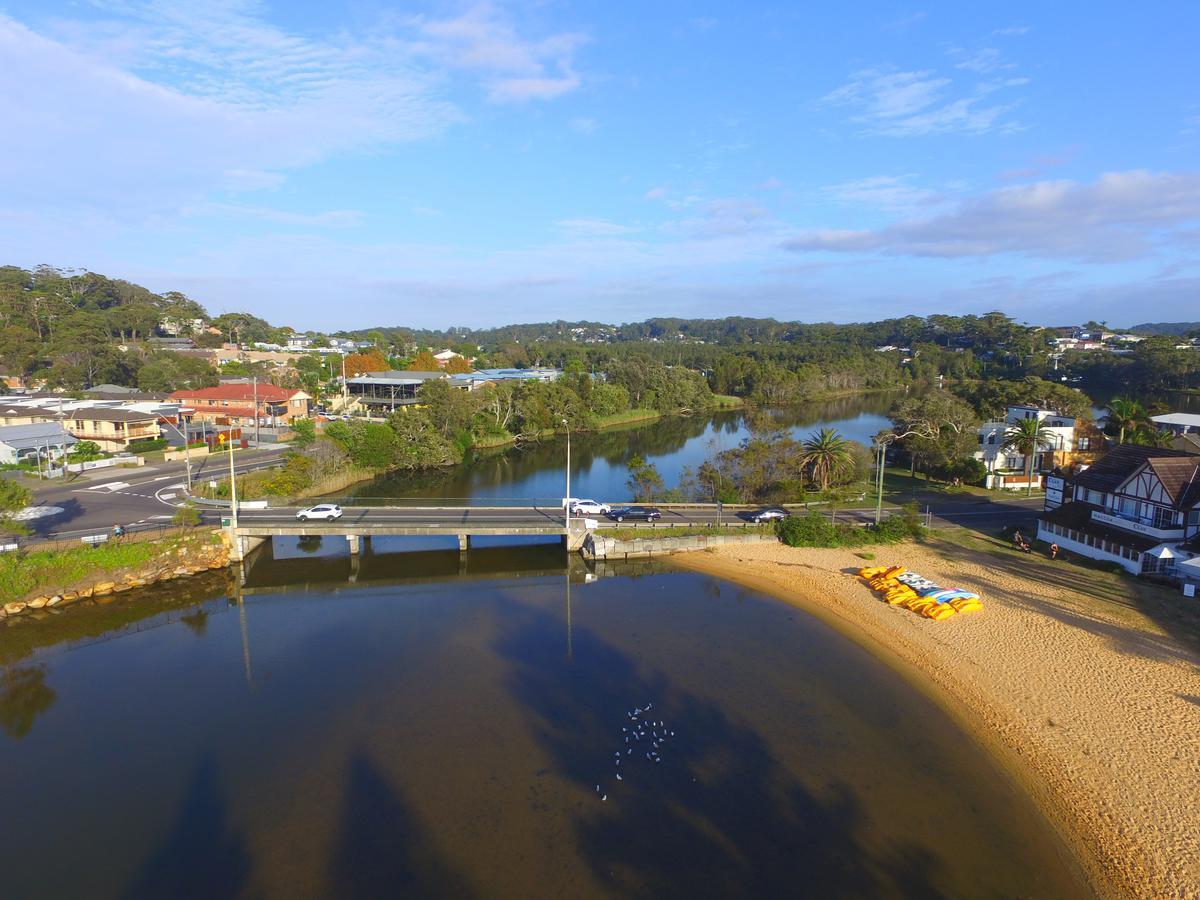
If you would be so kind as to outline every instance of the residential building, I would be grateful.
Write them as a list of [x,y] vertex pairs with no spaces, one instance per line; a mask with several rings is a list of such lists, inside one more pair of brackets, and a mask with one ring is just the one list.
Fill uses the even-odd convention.
[[444,371],[408,371],[390,370],[351,377],[346,380],[347,393],[351,402],[357,403],[369,410],[386,412],[401,407],[417,404],[417,392],[421,385],[431,380],[444,379],[448,377]]
[[14,465],[26,460],[43,459],[60,459],[79,441],[57,422],[0,426],[0,464]]
[[110,452],[125,450],[131,442],[159,439],[161,435],[158,414],[130,409],[95,406],[97,407],[78,407],[65,413],[63,423],[71,434],[81,441],[91,441],[97,443],[103,451]]
[[0,426],[17,426],[53,422],[62,418],[61,414],[53,410],[31,405],[0,403]]
[[561,370],[550,368],[539,368],[519,369],[509,368],[507,369],[485,369],[477,370],[474,374],[490,381],[520,380],[525,381],[537,381],[548,383],[555,381],[563,374]]
[[305,350],[312,346],[312,339],[306,335],[292,335],[287,338],[286,346],[289,351],[300,351]]
[[1176,451],[1133,445],[1119,445],[1095,463],[1072,477],[1053,476],[1047,488],[1055,490],[1063,502],[1055,507],[1049,502],[1038,523],[1038,538],[1048,543],[1057,543],[1063,551],[1096,560],[1114,562],[1132,574],[1148,574],[1181,579],[1200,578],[1200,566],[1185,565],[1200,556],[1200,457]]
[[203,421],[221,425],[242,426],[258,424],[262,425],[289,424],[295,419],[309,417],[313,397],[304,391],[284,388],[266,383],[222,384],[216,387],[176,391],[168,398],[184,405],[183,415],[189,420]]
[[1048,442],[1033,455],[1033,485],[1040,488],[1044,474],[1050,471],[1093,461],[1103,449],[1102,439],[1096,429],[1087,427],[1072,417],[1060,415],[1056,411],[1030,406],[1012,406],[1007,409],[1004,421],[988,422],[978,427],[979,449],[972,455],[983,462],[988,472],[987,486],[1011,489],[1028,487],[1028,462],[1023,454],[1005,447],[1007,433],[1022,421],[1037,418]]
[[1190,413],[1170,413],[1151,417],[1151,421],[1155,423],[1158,428],[1169,430],[1177,434],[1200,433],[1200,414]]

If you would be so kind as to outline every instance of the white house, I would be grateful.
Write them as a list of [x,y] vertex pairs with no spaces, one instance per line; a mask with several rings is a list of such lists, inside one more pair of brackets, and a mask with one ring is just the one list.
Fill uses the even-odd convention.
[[1132,574],[1151,574],[1185,581],[1200,580],[1200,568],[1192,562],[1200,557],[1200,457],[1177,451],[1122,444],[1082,472],[1064,481],[1062,488],[1063,505],[1046,509],[1038,522],[1038,538],[1063,549],[1092,559],[1116,563]]
[[0,427],[0,463],[14,465],[25,460],[44,459],[60,459],[79,441],[58,422],[47,422],[31,424]]
[[1034,487],[1041,486],[1042,473],[1070,463],[1077,454],[1090,452],[1100,448],[1091,447],[1092,435],[1083,433],[1076,419],[1033,406],[1012,406],[1007,409],[1005,420],[985,423],[978,428],[978,448],[973,456],[983,462],[988,472],[987,486],[1011,489],[1027,487],[1027,461],[1024,455],[1014,450],[1006,450],[1004,446],[1007,433],[1021,421],[1035,418],[1041,423],[1048,443],[1033,456]]
[[1177,434],[1200,433],[1200,414],[1186,413],[1171,413],[1150,417],[1152,421],[1160,428],[1169,430]]

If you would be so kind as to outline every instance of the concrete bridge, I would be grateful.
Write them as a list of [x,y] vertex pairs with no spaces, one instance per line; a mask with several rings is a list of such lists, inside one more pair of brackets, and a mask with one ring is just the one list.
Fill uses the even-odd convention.
[[579,550],[587,534],[584,520],[572,517],[569,532],[565,513],[560,507],[345,507],[343,517],[335,521],[314,520],[302,521],[295,518],[301,507],[240,510],[236,529],[230,524],[234,558],[243,559],[270,538],[278,536],[340,536],[345,538],[351,555],[358,555],[371,537],[416,536],[441,536],[457,538],[460,551],[467,551],[474,536],[548,536],[560,538],[566,550]]

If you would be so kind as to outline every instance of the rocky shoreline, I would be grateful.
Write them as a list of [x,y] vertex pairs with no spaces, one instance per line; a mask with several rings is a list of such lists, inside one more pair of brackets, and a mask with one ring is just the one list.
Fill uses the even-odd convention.
[[[220,531],[206,531],[201,534],[178,541],[142,564],[113,571],[103,572],[65,584],[41,587],[35,595],[0,605],[0,619],[18,616],[47,608],[53,608],[83,600],[121,593],[159,583],[225,568],[230,564],[230,547]],[[220,541],[213,540],[213,535],[220,535]]]

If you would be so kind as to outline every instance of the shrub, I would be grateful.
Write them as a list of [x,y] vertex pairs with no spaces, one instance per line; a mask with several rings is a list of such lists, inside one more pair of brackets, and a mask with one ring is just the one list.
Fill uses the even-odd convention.
[[165,438],[157,438],[130,442],[127,447],[128,451],[135,454],[147,453],[165,448],[168,442]]
[[902,511],[887,518],[876,528],[866,528],[848,523],[834,523],[815,510],[803,516],[789,516],[777,522],[776,532],[783,543],[796,547],[856,547],[893,543],[920,537],[923,533],[919,514],[914,504],[908,504]]

